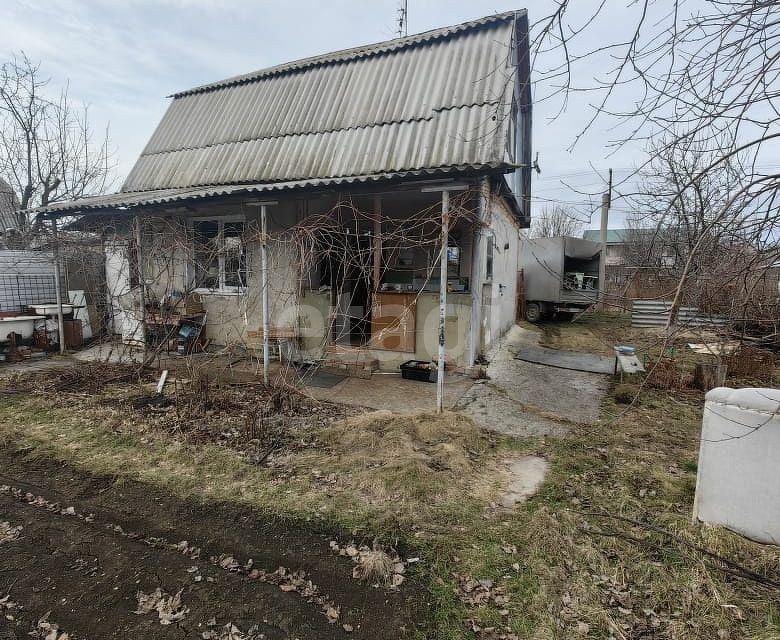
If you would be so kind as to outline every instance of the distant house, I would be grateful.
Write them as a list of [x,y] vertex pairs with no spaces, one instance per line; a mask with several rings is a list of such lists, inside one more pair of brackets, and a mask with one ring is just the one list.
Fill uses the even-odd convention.
[[[447,357],[456,366],[468,366],[515,321],[519,230],[530,225],[531,106],[527,12],[514,11],[428,32],[287,63],[175,93],[169,108],[118,193],[51,205],[35,212],[46,218],[80,217],[80,226],[103,232],[107,255],[107,281],[116,310],[115,330],[127,339],[146,340],[161,311],[177,300],[196,298],[205,315],[203,334],[213,344],[254,346],[260,331],[264,292],[268,293],[271,334],[290,338],[297,358],[320,360],[336,357],[368,363],[367,368],[394,368],[406,359],[430,360],[438,342],[438,291],[448,288],[446,316]],[[453,187],[446,248],[446,282],[439,279],[443,191]],[[267,234],[262,228],[262,210],[267,211]],[[267,271],[262,262],[262,247],[268,251]]]
[[[627,246],[631,239],[632,235],[636,231],[629,229],[610,229],[607,233],[607,249],[605,262],[607,266],[625,265],[627,262]],[[583,234],[583,239],[590,241],[601,242],[600,230],[586,230]]]

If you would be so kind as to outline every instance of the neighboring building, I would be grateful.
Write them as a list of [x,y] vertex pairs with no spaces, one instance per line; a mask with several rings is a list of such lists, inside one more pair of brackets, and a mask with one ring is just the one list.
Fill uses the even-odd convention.
[[[137,340],[142,283],[148,317],[172,299],[197,293],[206,315],[204,334],[212,343],[255,345],[261,323],[261,244],[268,237],[268,285],[271,334],[292,336],[299,359],[326,359],[346,352],[391,369],[409,358],[432,359],[438,342],[438,294],[442,187],[456,183],[467,191],[452,194],[453,209],[447,249],[447,359],[466,367],[515,322],[519,230],[530,222],[531,106],[527,12],[515,11],[402,38],[287,63],[177,93],[119,193],[51,205],[36,212],[47,217],[81,216],[81,227],[103,230],[107,253],[107,285],[117,306],[115,330]],[[268,236],[260,231],[260,201],[268,201]]]
[[[629,229],[610,229],[607,233],[607,249],[605,262],[607,266],[625,265],[627,261],[627,247],[631,235],[636,231]],[[600,230],[586,230],[583,234],[583,239],[595,242],[601,242]]]

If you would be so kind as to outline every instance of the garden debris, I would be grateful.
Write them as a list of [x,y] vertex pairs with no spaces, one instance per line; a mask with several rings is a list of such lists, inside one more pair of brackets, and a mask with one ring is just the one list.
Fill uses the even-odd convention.
[[179,590],[175,595],[171,596],[157,587],[154,592],[147,594],[141,591],[137,592],[138,608],[133,612],[139,615],[145,615],[153,611],[157,611],[160,625],[169,625],[183,619],[190,609],[182,604],[181,596],[183,589]]
[[375,587],[383,586],[397,589],[404,581],[404,574],[406,565],[397,554],[391,555],[375,540],[371,548],[365,545],[358,547],[354,543],[350,543],[343,548],[333,539],[330,543],[331,550],[340,555],[349,557],[356,565],[353,569],[352,574],[354,578],[371,583]]
[[101,362],[82,362],[75,366],[32,372],[21,372],[0,380],[0,388],[41,395],[48,395],[54,393],[64,393],[95,394],[114,384],[140,379],[140,371],[138,367],[124,364],[116,364]]
[[13,526],[7,521],[0,521],[0,544],[17,540],[23,527],[21,526]]

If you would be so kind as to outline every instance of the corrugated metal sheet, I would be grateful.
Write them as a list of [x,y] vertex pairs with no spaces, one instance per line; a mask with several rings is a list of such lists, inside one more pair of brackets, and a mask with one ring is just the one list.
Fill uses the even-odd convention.
[[[662,327],[666,325],[671,307],[671,303],[667,301],[651,300],[634,300],[632,310],[632,326],[639,327]],[[709,316],[702,313],[695,307],[680,307],[677,318],[677,325],[685,327],[716,326],[726,325],[727,319],[720,316]]]
[[[60,214],[66,212],[82,213],[92,210],[100,210],[116,208],[129,208],[148,205],[156,205],[238,194],[250,194],[285,191],[342,184],[360,184],[402,178],[423,178],[427,176],[437,176],[451,172],[463,172],[480,168],[472,165],[460,165],[451,167],[442,167],[404,172],[375,174],[328,179],[313,179],[281,182],[226,185],[215,185],[118,193],[82,198],[78,200],[53,204],[35,211],[41,214]],[[488,168],[498,168],[496,165]]]
[[515,13],[508,13],[433,32],[284,65],[177,94],[121,190],[134,191],[216,184],[320,179],[460,165],[493,165],[505,162],[507,130],[515,72],[512,55]]

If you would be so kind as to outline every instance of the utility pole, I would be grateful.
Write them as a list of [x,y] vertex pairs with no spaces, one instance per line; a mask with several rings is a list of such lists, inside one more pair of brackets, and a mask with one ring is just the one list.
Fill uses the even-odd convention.
[[449,229],[449,213],[450,191],[462,191],[468,189],[468,185],[458,184],[447,184],[438,186],[421,189],[424,192],[441,192],[442,199],[441,230],[440,242],[441,246],[440,259],[439,300],[438,360],[437,365],[437,412],[441,413],[443,409],[443,390],[445,366],[446,320],[447,278],[447,252]]
[[601,249],[599,267],[599,277],[598,281],[599,297],[603,305],[606,292],[606,264],[608,223],[609,211],[611,204],[612,180],[612,170],[610,167],[609,172],[608,190],[602,195],[601,214],[600,239],[601,243]]

